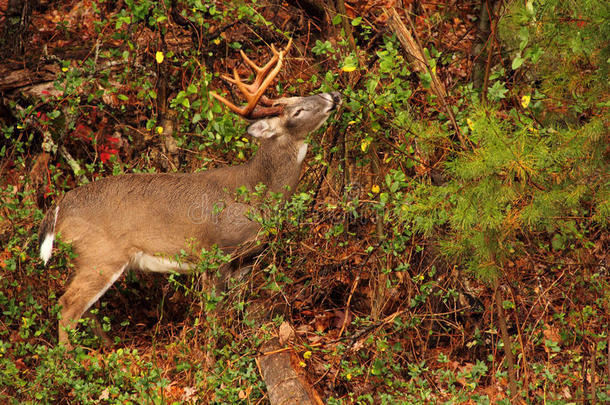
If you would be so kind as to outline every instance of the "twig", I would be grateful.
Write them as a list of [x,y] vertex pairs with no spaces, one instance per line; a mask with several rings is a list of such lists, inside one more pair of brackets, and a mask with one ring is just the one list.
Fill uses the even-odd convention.
[[356,289],[360,279],[360,275],[357,275],[356,279],[355,279],[348,297],[345,309],[345,313],[341,328],[339,332],[338,337],[339,338],[341,337],[345,329],[349,315],[349,311],[351,300]]
[[85,179],[82,169],[79,164],[71,155],[63,145],[57,147],[60,154],[66,161],[71,168],[80,183]]
[[[597,346],[595,340],[591,340],[591,365],[590,369],[591,379],[591,405],[596,405],[596,350]],[[586,396],[585,399],[586,402]]]
[[[518,315],[515,311],[515,323],[517,330],[518,337],[522,355],[523,364],[522,368],[523,372],[523,386],[527,388],[527,383],[529,380],[529,375],[528,371],[529,367],[528,365],[527,354],[523,337],[522,329],[521,329]],[[510,290],[513,301],[516,303],[516,296],[514,291],[515,290],[511,288]]]

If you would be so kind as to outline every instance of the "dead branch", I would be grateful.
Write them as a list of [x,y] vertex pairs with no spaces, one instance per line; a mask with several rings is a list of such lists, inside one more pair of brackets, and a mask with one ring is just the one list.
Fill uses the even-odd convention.
[[411,60],[416,70],[430,75],[431,79],[431,89],[440,101],[454,128],[461,145],[464,150],[467,146],[466,140],[460,130],[453,113],[446,100],[447,94],[445,87],[436,74],[429,66],[421,45],[418,39],[413,25],[408,15],[404,17],[408,22],[414,35],[409,31],[401,19],[395,8],[391,7],[386,13],[388,16],[388,24],[390,28],[397,36],[407,54],[411,56]]

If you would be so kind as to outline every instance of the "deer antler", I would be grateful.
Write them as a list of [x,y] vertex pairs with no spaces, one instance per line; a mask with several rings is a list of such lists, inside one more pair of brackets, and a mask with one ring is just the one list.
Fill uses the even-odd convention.
[[[241,79],[236,69],[233,69],[233,78],[223,75],[224,79],[236,85],[244,96],[247,102],[245,106],[238,107],[230,101],[214,92],[209,92],[213,97],[227,106],[234,112],[246,118],[259,118],[272,115],[278,115],[282,110],[282,106],[272,106],[273,101],[263,96],[263,94],[280,71],[282,66],[284,56],[288,51],[292,44],[292,39],[290,39],[288,45],[282,50],[278,52],[272,44],[271,49],[274,55],[265,66],[261,67],[257,65],[240,50],[241,55],[244,60],[256,74],[254,81],[250,84],[245,84]],[[260,107],[255,110],[259,101],[266,107]]]

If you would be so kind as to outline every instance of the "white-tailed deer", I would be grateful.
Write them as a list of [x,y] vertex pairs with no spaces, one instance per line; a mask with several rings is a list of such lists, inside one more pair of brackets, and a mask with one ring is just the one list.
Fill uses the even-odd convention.
[[259,149],[253,158],[245,164],[219,168],[199,173],[131,174],[105,178],[77,188],[65,194],[54,209],[49,210],[41,223],[39,233],[40,255],[45,265],[51,256],[55,234],[60,233],[63,241],[71,243],[76,256],[73,276],[60,300],[59,342],[69,345],[67,332],[127,269],[157,272],[187,272],[193,268],[192,263],[175,260],[185,250],[196,252],[216,245],[227,254],[256,239],[260,226],[248,216],[251,205],[236,200],[235,190],[244,187],[253,192],[258,184],[264,184],[269,192],[284,193],[285,198],[295,190],[307,148],[305,141],[307,134],[319,128],[342,102],[339,93],[325,93],[307,97],[294,97],[269,100],[262,94],[281,70],[285,50],[278,52],[273,47],[273,58],[263,67],[258,67],[242,53],[245,61],[257,74],[252,84],[244,84],[236,73],[231,80],[247,98],[247,106],[238,107],[217,94],[211,94],[246,119],[259,119],[248,127],[247,134],[260,140]]

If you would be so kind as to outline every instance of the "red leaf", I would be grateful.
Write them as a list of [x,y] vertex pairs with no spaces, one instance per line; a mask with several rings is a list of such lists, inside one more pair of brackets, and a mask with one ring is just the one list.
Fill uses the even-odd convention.
[[103,163],[105,163],[109,160],[112,155],[112,154],[106,152],[102,152],[101,154],[100,152],[100,158]]

